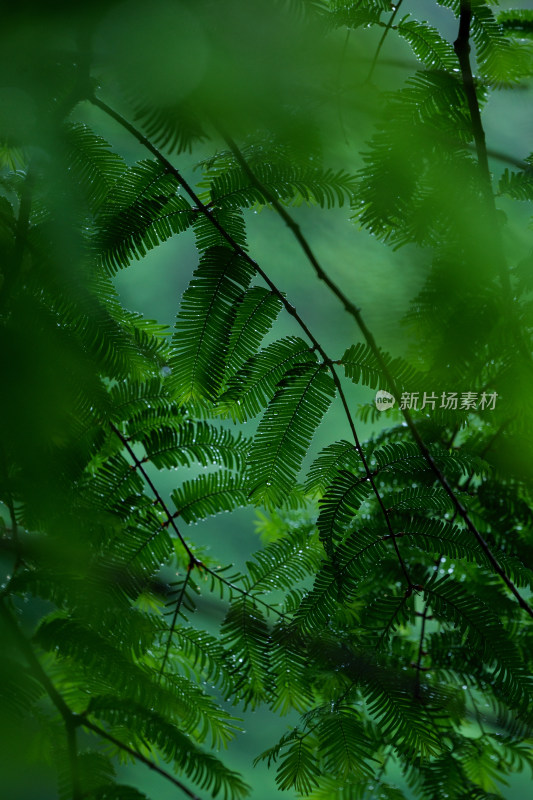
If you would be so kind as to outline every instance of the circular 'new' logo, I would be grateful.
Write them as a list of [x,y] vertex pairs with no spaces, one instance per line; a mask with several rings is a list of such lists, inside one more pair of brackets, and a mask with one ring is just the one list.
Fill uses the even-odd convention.
[[395,399],[393,395],[388,392],[384,390],[378,390],[375,397],[375,405],[379,411],[383,411],[393,407],[395,403]]

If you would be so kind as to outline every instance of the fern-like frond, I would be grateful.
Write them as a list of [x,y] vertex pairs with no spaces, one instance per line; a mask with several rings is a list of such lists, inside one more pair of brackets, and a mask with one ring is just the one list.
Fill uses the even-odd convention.
[[269,766],[279,760],[279,764],[276,775],[276,782],[280,790],[286,790],[292,788],[306,796],[317,785],[320,772],[316,757],[316,740],[307,733],[303,734],[296,730],[287,734],[273,747],[261,754],[260,759],[266,759]]
[[179,402],[196,401],[214,401],[223,380],[230,328],[235,315],[235,305],[252,278],[253,270],[248,263],[229,248],[219,246],[208,249],[204,254],[190,284],[183,297],[181,307],[176,321],[171,366],[170,384]]
[[241,698],[246,706],[250,704],[254,707],[260,703],[268,700],[272,693],[272,689],[268,663],[269,633],[265,619],[258,606],[247,595],[242,595],[231,604],[224,621],[221,630],[223,641],[231,654],[230,661],[236,680],[234,690],[237,697]]
[[226,369],[228,376],[234,375],[250,357],[256,354],[262,340],[272,325],[282,308],[281,300],[269,290],[261,287],[253,287],[244,292],[238,302],[229,340]]
[[[376,355],[368,345],[358,342],[347,349],[341,359],[341,363],[345,370],[345,375],[355,383],[361,383],[374,389],[385,388],[392,392],[392,388],[383,373],[383,369]],[[413,367],[400,358],[393,358],[389,354],[382,352],[381,357],[396,383],[399,389],[408,389],[412,390],[420,385],[421,377]]]
[[497,21],[502,27],[504,31],[507,35],[513,36],[533,38],[533,9],[517,8],[510,10],[501,10],[497,16]]
[[426,23],[420,22],[414,19],[404,18],[396,28],[397,33],[408,42],[417,58],[431,69],[453,70],[456,65],[456,58],[453,48],[441,35],[436,29]]
[[349,525],[358,512],[361,505],[368,497],[372,490],[370,483],[365,475],[355,475],[351,472],[341,470],[332,482],[327,488],[325,493],[319,502],[320,513],[317,522],[321,540],[328,554],[332,554],[334,544],[345,537]]
[[242,798],[248,794],[248,788],[237,774],[223,765],[216,757],[203,751],[187,736],[161,714],[155,711],[116,697],[100,696],[91,699],[89,710],[90,715],[106,722],[113,726],[115,734],[136,745],[144,743],[162,755],[200,788],[209,791],[215,796],[221,792],[225,798]]
[[200,475],[196,478],[182,483],[172,494],[172,500],[177,509],[174,516],[182,518],[186,523],[196,522],[209,516],[240,507],[246,506],[249,502],[245,485],[240,475],[224,470],[219,472]]
[[424,759],[441,751],[442,747],[438,731],[432,719],[436,709],[422,707],[413,702],[413,691],[411,681],[399,677],[396,671],[385,668],[371,668],[367,665],[360,673],[361,687],[371,714],[379,723],[382,735],[400,753],[409,754],[410,759],[420,755]]
[[[427,460],[423,457],[417,444],[412,442],[399,441],[397,442],[387,443],[373,451],[372,455],[376,462],[380,471],[387,470],[410,473],[424,472],[430,470]],[[435,462],[444,473],[457,479],[463,475],[484,476],[489,472],[489,466],[480,459],[462,450],[446,451],[442,447],[430,446],[429,450]]]
[[190,675],[199,673],[205,681],[218,685],[225,694],[230,694],[232,683],[232,674],[227,662],[225,651],[219,639],[204,631],[190,626],[176,625],[173,632],[173,636],[175,651],[180,653],[179,662],[177,659],[176,667],[184,670]]
[[319,752],[326,771],[337,775],[340,779],[359,774],[371,776],[375,768],[375,760],[373,756],[375,744],[367,735],[360,715],[355,709],[340,705],[319,714],[316,732],[319,743]]
[[294,709],[300,712],[308,710],[313,701],[313,693],[311,689],[308,672],[309,658],[305,639],[294,626],[282,620],[273,628],[269,649],[269,672],[272,677],[275,688],[272,708],[282,714],[288,713]]
[[193,221],[195,213],[185,198],[177,194],[179,186],[175,177],[169,173],[163,165],[156,161],[143,161],[131,167],[121,175],[121,180],[99,210],[94,246],[101,262],[112,274],[119,269],[127,266],[133,258],[141,258],[150,250],[176,233],[183,232]]
[[101,137],[96,135],[88,126],[80,123],[67,125],[64,132],[65,148],[65,155],[69,176],[81,189],[85,193],[88,206],[92,213],[97,213],[126,170],[126,165],[122,157],[112,151],[109,144]]
[[514,199],[522,201],[529,201],[533,200],[533,171],[532,167],[520,172],[511,171],[506,167],[499,180],[498,187],[499,194],[508,196]]
[[251,356],[234,377],[230,378],[226,389],[220,397],[217,409],[221,414],[230,415],[238,421],[245,421],[261,412],[273,396],[279,382],[292,365],[303,363],[313,363],[314,359],[309,347],[302,339],[295,337],[289,337],[270,344],[255,355]]
[[247,470],[251,497],[255,503],[262,502],[268,505],[280,505],[293,486],[313,435],[335,395],[333,380],[323,365],[315,363],[292,368],[281,382],[259,425],[249,457]]
[[232,469],[243,468],[251,443],[240,434],[234,435],[230,430],[215,426],[206,422],[194,422],[190,420],[185,420],[174,428],[163,427],[153,431],[147,436],[143,437],[142,442],[146,452],[146,458],[159,469],[186,466],[197,463],[205,467],[217,465]]
[[425,585],[424,592],[435,616],[442,621],[451,623],[459,628],[464,637],[469,636],[470,646],[477,649],[481,657],[493,664],[492,681],[503,690],[510,703],[517,707],[524,707],[531,699],[532,682],[526,671],[519,653],[497,616],[478,598],[470,593],[465,586],[445,576],[439,580],[436,576]]
[[233,208],[244,208],[256,205],[269,205],[269,194],[283,202],[298,205],[304,202],[330,208],[337,204],[342,206],[346,200],[352,199],[355,188],[355,179],[343,170],[333,171],[287,164],[282,166],[262,162],[253,166],[253,171],[259,183],[267,190],[266,195],[257,184],[251,181],[248,175],[240,168],[235,168],[225,172],[219,172],[209,185],[211,200],[218,206]]
[[275,592],[282,588],[287,589],[293,588],[296,583],[314,572],[315,567],[321,558],[321,553],[313,532],[305,528],[298,528],[283,538],[270,543],[266,547],[255,554],[254,559],[246,562],[247,575],[245,581],[246,590],[250,593],[256,593]]
[[[209,208],[209,216],[199,213],[193,223],[197,247],[201,254],[212,248],[231,246],[221,232],[222,228],[234,241],[246,251],[247,244],[244,219],[240,209],[224,208]],[[220,228],[213,224],[213,219],[219,223]]]
[[353,443],[343,440],[329,445],[322,450],[309,469],[305,485],[305,491],[312,495],[322,495],[328,485],[332,483],[337,473],[341,470],[349,470],[356,472],[361,466],[360,458]]
[[382,13],[390,11],[390,6],[386,0],[352,0],[352,2],[345,2],[345,0],[334,0],[329,3],[330,9],[325,21],[327,25],[335,28],[342,27],[353,29],[375,25],[380,23]]
[[447,493],[440,487],[427,488],[423,487],[417,487],[413,488],[409,488],[394,492],[393,495],[384,500],[389,506],[392,511],[399,510],[412,509],[422,511],[448,511],[454,508],[453,502]]
[[339,603],[348,604],[355,594],[358,584],[374,566],[378,565],[387,553],[387,549],[383,535],[379,535],[376,531],[359,528],[334,550],[331,559],[322,564],[316,575],[313,587],[303,599],[295,617],[296,622],[306,633],[324,627],[329,619],[334,616]]

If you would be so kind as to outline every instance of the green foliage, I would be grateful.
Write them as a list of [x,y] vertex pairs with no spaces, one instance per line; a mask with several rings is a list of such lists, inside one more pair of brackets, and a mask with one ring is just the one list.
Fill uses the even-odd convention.
[[[56,770],[59,800],[147,800],[147,794],[118,782],[114,764],[132,759],[159,773],[181,796],[239,799],[256,793],[217,751],[243,734],[239,713],[247,707],[287,716],[291,726],[262,755],[282,792],[307,800],[404,800],[407,791],[420,800],[495,800],[510,774],[532,767],[533,423],[531,253],[520,228],[524,206],[533,200],[530,154],[486,151],[482,111],[499,87],[526,89],[533,76],[530,10],[495,10],[489,0],[440,0],[456,16],[456,41],[434,24],[406,15],[386,0],[280,0],[274,3],[153,3],[146,16],[106,0],[76,12],[57,2],[44,22],[35,3],[35,35],[24,9],[13,8],[0,35],[0,248],[0,349],[4,356],[0,417],[0,637],[0,755],[10,773],[10,754],[22,752]],[[364,233],[349,239],[358,268],[317,256],[334,207],[347,205],[357,225],[413,262],[417,288],[393,346],[383,349],[368,325],[376,310],[356,307],[368,270],[357,249]],[[125,308],[114,285],[116,274],[175,236],[194,244],[198,260],[180,254],[179,271],[190,278],[177,309],[174,331]],[[290,284],[268,257],[258,260],[250,229],[277,215],[320,283],[351,317],[350,339],[324,345],[321,304],[306,309],[310,276]],[[223,564],[226,528],[211,556],[192,526],[243,506],[255,515],[264,545],[239,567]],[[397,40],[411,48],[405,79],[379,76],[395,62],[382,54]],[[395,403],[385,412],[363,401],[366,389],[388,391]],[[397,306],[392,284],[375,288],[387,312]]]

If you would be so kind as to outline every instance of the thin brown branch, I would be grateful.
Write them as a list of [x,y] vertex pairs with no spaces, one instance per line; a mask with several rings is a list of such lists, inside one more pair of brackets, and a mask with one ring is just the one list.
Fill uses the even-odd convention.
[[72,786],[72,800],[81,800],[82,796],[80,783],[79,768],[77,753],[76,728],[81,722],[81,717],[71,710],[44,670],[31,645],[20,629],[4,602],[0,600],[0,616],[3,620],[16,645],[26,660],[32,673],[44,689],[64,721],[66,735]]
[[165,650],[159,672],[158,681],[159,683],[163,675],[168,658],[175,628],[190,577],[195,565],[195,561],[192,558],[187,566],[187,571],[177,600],[172,619],[167,636]]
[[153,482],[147,473],[141,461],[137,456],[126,438],[114,424],[110,422],[110,426],[113,432],[118,438],[126,449],[134,463],[153,493],[155,499],[164,512],[167,518],[167,524],[171,525],[190,560],[194,565],[203,566],[201,561],[197,559],[182,535],[176,523],[174,518]]
[[461,0],[458,35],[453,45],[460,66],[462,81],[471,121],[476,152],[489,220],[489,229],[491,237],[491,243],[502,286],[508,297],[511,297],[511,284],[498,232],[499,228],[488,158],[485,133],[482,122],[480,109],[470,61],[470,29],[472,18],[472,7],[471,0]]
[[188,787],[168,772],[149,759],[141,753],[118,739],[104,729],[84,717],[80,724],[87,729],[92,731],[108,741],[124,752],[128,753],[131,756],[142,763],[150,769],[160,775],[178,788],[192,800],[201,800],[198,796],[191,791]]
[[375,55],[374,55],[368,75],[366,79],[366,83],[370,83],[378,61],[380,53],[387,36],[391,29],[394,21],[401,7],[403,0],[398,0],[393,12],[386,25],[377,47]]

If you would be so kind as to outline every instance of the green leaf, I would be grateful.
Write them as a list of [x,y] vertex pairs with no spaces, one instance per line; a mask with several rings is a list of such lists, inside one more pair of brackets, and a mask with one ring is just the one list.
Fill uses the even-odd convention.
[[254,707],[260,703],[268,700],[272,692],[271,682],[268,665],[269,633],[263,614],[253,600],[245,595],[241,595],[229,608],[221,629],[223,641],[231,655],[230,662],[237,676],[236,684],[234,689],[236,696],[242,698],[246,706],[250,704]]
[[101,262],[111,274],[127,266],[133,258],[141,258],[150,250],[173,235],[184,231],[192,222],[195,215],[186,199],[176,193],[179,187],[176,179],[158,161],[142,161],[127,170],[99,210],[94,246]]
[[254,502],[270,505],[281,505],[285,497],[294,485],[300,467],[314,433],[335,395],[334,383],[324,366],[316,363],[292,368],[281,382],[259,425],[249,457],[247,470],[251,497]]
[[305,491],[312,495],[322,495],[325,491],[327,486],[332,483],[338,472],[350,470],[354,472],[360,468],[360,457],[354,444],[347,441],[342,440],[329,445],[322,450],[309,469],[305,485]]
[[456,58],[453,48],[439,33],[436,29],[426,23],[420,22],[414,19],[403,19],[398,25],[396,30],[410,45],[416,57],[431,69],[453,70],[456,65]]
[[238,302],[234,321],[232,327],[228,345],[227,366],[227,375],[231,377],[236,374],[240,367],[251,357],[255,355],[264,337],[271,327],[282,308],[281,300],[270,291],[261,287],[253,287],[244,292]]
[[333,544],[344,538],[348,531],[348,527],[358,512],[362,503],[366,500],[372,491],[372,487],[366,476],[359,476],[345,470],[341,470],[328,488],[319,502],[320,512],[317,523],[321,539],[327,552],[331,555]]
[[195,479],[183,482],[181,486],[172,493],[172,499],[176,508],[175,517],[180,517],[187,523],[192,523],[213,515],[248,505],[248,500],[242,477],[226,471],[204,475],[200,475]]
[[324,170],[307,166],[286,164],[281,165],[263,162],[252,165],[254,174],[266,193],[257,185],[251,181],[249,176],[239,167],[218,173],[211,181],[209,185],[211,199],[218,206],[244,208],[256,205],[269,205],[269,194],[283,202],[298,205],[302,202],[315,203],[323,207],[330,208],[337,204],[342,207],[346,199],[351,199],[355,190],[355,179],[343,170],[334,171],[330,169]]
[[[356,383],[360,383],[375,389],[384,388],[391,392],[393,388],[383,372],[383,368],[377,356],[371,348],[365,344],[359,343],[348,348],[341,359],[341,363],[344,367],[346,376]],[[381,352],[381,358],[395,382],[398,389],[416,388],[420,380],[420,376],[413,367],[400,358],[393,358],[385,352]]]
[[230,379],[226,389],[220,398],[217,409],[221,414],[230,415],[236,420],[244,421],[259,414],[272,398],[279,382],[292,365],[300,363],[314,363],[314,359],[309,347],[302,339],[295,337],[289,337],[270,344],[255,355],[251,356],[234,377]]
[[146,456],[158,469],[182,466],[190,466],[195,462],[205,467],[217,465],[232,469],[243,468],[251,443],[240,434],[235,435],[229,430],[217,427],[206,422],[194,422],[190,420],[185,420],[176,427],[152,430],[149,435],[142,438],[142,442],[145,448]]
[[205,401],[214,402],[223,381],[230,329],[235,315],[235,305],[244,289],[246,289],[254,271],[245,260],[226,247],[213,247],[205,252],[190,284],[184,295],[176,322],[173,343],[170,384],[179,403]]

